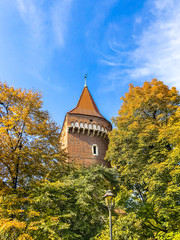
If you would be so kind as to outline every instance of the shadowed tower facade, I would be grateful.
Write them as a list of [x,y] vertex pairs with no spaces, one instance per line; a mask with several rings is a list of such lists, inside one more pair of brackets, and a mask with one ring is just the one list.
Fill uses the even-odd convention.
[[83,166],[87,167],[93,164],[98,164],[110,167],[110,163],[104,160],[105,155],[108,148],[108,132],[112,130],[112,126],[110,122],[103,117],[99,111],[90,93],[86,84],[85,85],[79,100],[77,106],[66,114],[61,132],[61,136],[60,140],[63,148],[65,148],[70,157],[69,161],[76,165]]

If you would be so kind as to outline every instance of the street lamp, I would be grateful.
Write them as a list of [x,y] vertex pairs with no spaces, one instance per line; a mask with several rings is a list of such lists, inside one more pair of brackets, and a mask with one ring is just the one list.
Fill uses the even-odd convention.
[[109,213],[109,220],[110,236],[110,240],[112,240],[112,223],[111,210],[114,206],[115,201],[114,194],[110,191],[112,190],[108,190],[104,196],[105,198],[106,206],[108,207]]

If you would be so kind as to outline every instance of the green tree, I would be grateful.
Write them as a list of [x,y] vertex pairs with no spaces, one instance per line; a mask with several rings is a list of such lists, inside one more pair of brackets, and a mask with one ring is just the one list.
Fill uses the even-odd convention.
[[[137,217],[135,213],[130,213],[128,214],[119,216],[118,218],[114,216],[112,219],[113,220],[112,223],[113,227],[112,229],[113,239],[116,240],[140,240],[144,239],[144,233],[143,229],[141,225],[141,221],[137,219]],[[103,231],[102,231],[100,235],[95,238],[97,240],[109,240],[109,230],[108,223],[106,227]]]
[[135,87],[131,84],[129,90],[122,99],[123,103],[117,117],[113,119],[116,128],[109,134],[110,142],[107,157],[118,170],[120,176],[121,188],[122,193],[118,193],[118,205],[126,210],[127,214],[135,213],[137,219],[141,222],[142,230],[146,232],[144,240],[159,234],[168,234],[172,233],[172,240],[173,234],[177,232],[180,227],[180,159],[179,155],[180,147],[180,109],[179,105],[180,101],[180,97],[178,92],[174,87],[170,89],[160,81],[154,79],[150,82],[145,82],[142,87]]
[[[33,191],[31,193],[31,198],[30,211],[38,213],[31,220],[28,227],[33,239],[53,239],[76,240],[74,239],[85,240],[93,239],[96,234],[103,228],[107,218],[108,212],[103,197],[107,189],[114,186],[114,191],[117,192],[118,182],[117,174],[114,169],[110,169],[100,166],[93,166],[90,168],[83,168],[72,171],[65,177],[54,182],[48,181],[43,182],[40,184],[33,187]],[[33,226],[34,230],[30,230]]]
[[90,168],[84,168],[73,170],[65,176],[55,179],[55,177],[52,179],[39,181],[30,186],[26,199],[23,192],[23,197],[21,200],[20,191],[18,196],[13,194],[9,195],[6,203],[6,198],[4,198],[4,202],[8,208],[13,208],[16,213],[16,218],[11,219],[5,218],[0,220],[0,235],[3,240],[28,239],[38,240],[45,239],[82,240],[94,239],[95,235],[102,230],[106,222],[108,213],[103,196],[108,188],[114,188],[114,192],[117,192],[118,188],[118,182],[117,173],[114,169],[110,169],[100,166],[93,166]]

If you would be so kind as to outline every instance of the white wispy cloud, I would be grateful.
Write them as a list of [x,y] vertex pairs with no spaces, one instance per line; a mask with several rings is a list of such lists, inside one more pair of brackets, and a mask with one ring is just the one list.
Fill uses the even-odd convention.
[[56,2],[52,8],[52,23],[54,31],[56,42],[59,46],[63,46],[65,42],[65,37],[67,33],[69,25],[69,21],[71,20],[71,12],[73,1],[74,0],[63,0],[59,1],[56,1]]
[[118,1],[119,0],[105,0],[101,1],[95,1],[95,3],[93,7],[93,14],[92,18],[87,27],[86,35],[88,39],[93,33],[93,35],[98,32],[100,28],[104,23],[106,19],[111,11],[111,10]]
[[[24,38],[24,42],[26,54],[26,60],[28,63],[28,70],[30,74],[40,82],[44,84],[49,84],[50,87],[54,87],[53,83],[50,84],[46,77],[44,77],[43,72],[50,62],[54,51],[58,48],[61,49],[65,46],[65,41],[68,36],[70,14],[73,0],[54,0],[47,3],[47,0],[15,0],[18,11],[23,21],[25,28],[23,28]],[[50,80],[53,82],[53,79]],[[55,87],[58,89],[58,86]]]
[[135,23],[137,23],[138,24],[142,22],[142,18],[138,16],[137,18],[136,16]]
[[37,45],[38,46],[43,40],[45,32],[45,16],[40,6],[40,5],[42,1],[32,0],[16,0],[18,9],[21,16],[28,28],[27,31],[29,33],[28,36],[29,39],[33,45]]
[[106,0],[102,1],[99,1],[98,3],[98,0],[95,6],[94,17],[94,18],[91,23],[93,25],[97,27],[103,23],[109,13],[111,9],[118,0]]
[[67,33],[69,25],[70,16],[73,0],[57,0],[53,1],[45,10],[42,6],[46,4],[46,0],[16,0],[18,9],[21,16],[25,23],[28,27],[29,33],[29,39],[33,41],[37,46],[42,44],[45,40],[51,33],[51,39],[53,39],[55,44],[60,47],[64,46],[65,41],[65,37]]
[[[154,0],[152,1],[148,1],[144,11],[146,10],[147,18],[145,19],[138,14],[138,18],[135,16],[134,23],[141,27],[141,31],[133,33],[133,37],[136,47],[128,52],[125,53],[121,48],[119,51],[117,46],[114,47],[115,50],[113,50],[113,44],[111,43],[110,47],[112,51],[114,51],[114,56],[107,56],[104,63],[112,67],[111,72],[115,71],[125,78],[132,82],[138,80],[138,81],[151,80],[151,78],[158,78],[158,80],[161,80],[170,86],[175,86],[180,89],[180,0]],[[121,73],[120,69],[123,62],[127,64],[128,67],[123,68],[123,72]],[[117,85],[119,80],[117,79]],[[124,53],[126,56],[125,58]]]
[[146,76],[152,76],[156,77],[171,86],[175,86],[180,88],[180,2],[177,0],[156,0],[153,4],[151,9],[152,13],[155,18],[153,22],[151,22],[147,29],[144,29],[137,43],[138,46],[132,54],[133,61],[134,67],[131,71],[131,78],[140,78]]

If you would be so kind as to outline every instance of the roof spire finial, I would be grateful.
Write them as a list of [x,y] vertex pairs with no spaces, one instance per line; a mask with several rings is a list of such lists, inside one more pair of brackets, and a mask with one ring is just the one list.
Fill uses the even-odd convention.
[[84,84],[85,88],[87,85],[86,81],[87,75],[86,73],[84,78],[85,80],[85,86]]

